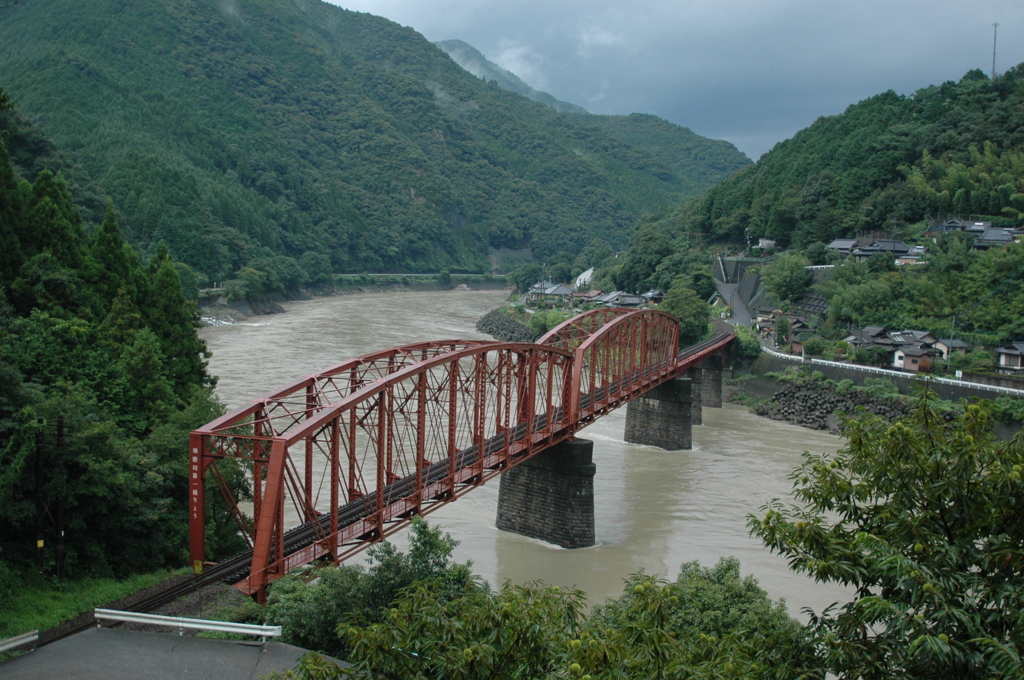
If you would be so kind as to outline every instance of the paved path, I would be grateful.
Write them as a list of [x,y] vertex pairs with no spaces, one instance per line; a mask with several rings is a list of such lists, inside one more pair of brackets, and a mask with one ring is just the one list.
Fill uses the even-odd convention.
[[723,283],[715,279],[716,287],[723,299],[732,307],[733,313],[732,318],[728,320],[731,325],[749,328],[752,318],[750,313],[737,293],[738,284]]
[[306,650],[279,642],[247,642],[184,637],[171,633],[156,633],[120,630],[115,628],[92,628],[22,655],[0,664],[0,678],[7,680],[176,680],[184,678],[192,680],[257,680],[275,670],[283,672],[292,669]]

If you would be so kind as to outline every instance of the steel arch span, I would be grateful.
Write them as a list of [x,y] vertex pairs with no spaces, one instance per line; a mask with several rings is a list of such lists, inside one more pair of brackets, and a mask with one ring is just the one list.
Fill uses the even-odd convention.
[[[676,319],[666,314],[648,310],[602,309],[581,314],[558,326],[534,344],[452,340],[421,343],[393,348],[345,361],[256,399],[193,432],[190,438],[190,555],[197,572],[205,562],[205,486],[218,486],[249,545],[249,569],[237,573],[239,590],[263,598],[269,583],[294,568],[322,558],[340,561],[403,527],[415,515],[425,515],[545,449],[570,438],[584,425],[668,380],[729,344],[735,336],[724,331],[680,354]],[[243,460],[252,481],[252,522],[245,517],[217,465],[225,458]]]

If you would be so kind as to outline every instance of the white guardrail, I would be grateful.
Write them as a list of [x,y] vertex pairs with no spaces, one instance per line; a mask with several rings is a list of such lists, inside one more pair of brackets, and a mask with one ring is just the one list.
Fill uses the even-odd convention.
[[278,637],[282,635],[282,627],[250,624],[246,624],[209,620],[157,615],[96,608],[93,613],[98,625],[100,620],[140,623],[177,628],[180,636],[185,628],[198,630],[223,632],[259,636],[265,641],[267,637]]
[[926,374],[912,373],[853,364],[809,358],[788,354],[771,349],[762,345],[762,352],[780,359],[834,367],[883,375],[896,376],[906,378],[917,378],[929,382],[934,382],[995,392],[1015,396],[1024,396],[1024,390],[1010,388],[980,383],[930,376]]
[[37,629],[26,633],[0,641],[0,653],[6,652],[34,642],[39,639],[39,634]]

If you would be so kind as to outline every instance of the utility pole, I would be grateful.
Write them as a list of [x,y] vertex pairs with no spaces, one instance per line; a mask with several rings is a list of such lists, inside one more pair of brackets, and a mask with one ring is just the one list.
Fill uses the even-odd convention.
[[62,582],[64,578],[65,540],[65,525],[66,471],[64,466],[67,459],[66,448],[65,416],[59,415],[57,422],[57,446],[59,454],[60,483],[56,503],[56,534],[57,538],[56,551],[56,573],[58,581]]
[[44,458],[45,452],[42,428],[42,422],[40,419],[40,428],[35,435],[35,477],[36,523],[36,564],[38,573],[43,574],[45,563],[44,543],[45,538],[45,514],[46,510],[44,486],[45,482],[45,462]]
[[997,35],[998,23],[993,23],[994,32],[993,33],[993,49],[992,72],[992,79],[994,79],[996,75],[995,65],[996,57],[996,43]]

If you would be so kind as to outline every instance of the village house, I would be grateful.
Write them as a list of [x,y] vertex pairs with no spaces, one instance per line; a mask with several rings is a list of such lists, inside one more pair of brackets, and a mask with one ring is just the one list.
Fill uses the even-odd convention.
[[892,256],[894,261],[905,256],[910,252],[911,248],[903,242],[889,239],[876,239],[868,245],[856,247],[851,254],[858,262],[864,262],[874,255],[880,253],[884,253]]
[[534,284],[528,292],[528,300],[536,304],[545,304],[549,305],[554,304],[564,303],[568,301],[573,292],[571,288],[562,284],[554,284],[547,281],[543,281]]
[[941,356],[941,352],[933,348],[921,346],[906,346],[897,348],[894,352],[893,359],[893,366],[900,369],[912,372],[927,372],[931,371],[933,363],[933,358]]
[[994,227],[991,221],[966,221],[958,219],[954,219],[943,222],[933,222],[923,236],[936,241],[944,234],[954,232],[962,232],[974,236],[973,249],[982,251],[997,247],[1002,247],[1021,239],[1022,234],[1020,229],[1000,227]]
[[646,304],[660,304],[663,300],[665,296],[662,291],[656,289],[652,289],[640,295]]
[[936,358],[946,358],[949,349],[955,342],[958,350],[966,344],[959,341],[947,340],[945,347],[936,347],[941,341],[928,331],[910,329],[892,332],[886,332],[881,326],[866,326],[861,330],[844,337],[845,342],[856,348],[881,347],[889,354],[889,362],[892,367],[913,372],[930,371]]
[[984,230],[981,234],[977,235],[972,249],[982,251],[990,249],[994,247],[1003,247],[1014,242],[1014,236],[1011,230],[1000,228],[989,228]]
[[586,303],[591,303],[596,301],[596,299],[604,294],[602,290],[594,289],[595,290],[583,291],[576,291],[572,293],[571,298],[573,302]]
[[845,256],[849,256],[853,250],[861,245],[857,239],[836,239],[827,245],[827,248],[834,250]]
[[1013,374],[1024,371],[1024,341],[1015,341],[1006,346],[996,349],[997,357],[997,370],[1001,372]]
[[603,305],[607,307],[639,307],[644,301],[641,296],[620,291],[613,291],[613,292],[602,295],[594,299],[594,303]]
[[978,221],[962,220],[957,218],[943,221],[934,220],[930,224],[924,236],[936,239],[943,234],[954,232],[963,232],[979,234],[992,227],[991,221]]
[[854,348],[865,348],[874,345],[883,345],[891,349],[892,342],[886,333],[884,327],[869,325],[860,330],[846,336],[843,340]]
[[953,352],[963,356],[974,347],[958,339],[945,338],[936,340],[933,344],[934,348],[942,352],[942,358],[948,360]]

